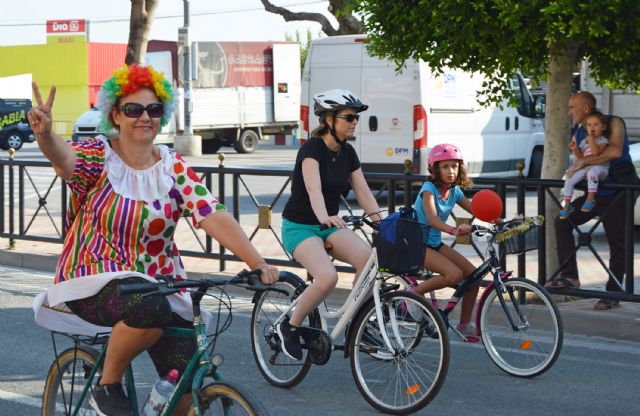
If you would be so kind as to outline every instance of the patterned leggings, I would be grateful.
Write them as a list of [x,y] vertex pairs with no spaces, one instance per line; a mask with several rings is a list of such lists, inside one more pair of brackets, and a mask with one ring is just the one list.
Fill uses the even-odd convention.
[[[127,278],[113,280],[103,287],[97,294],[87,298],[66,302],[71,311],[83,319],[93,324],[101,326],[114,326],[117,322],[122,321],[128,326],[141,329],[152,328],[165,328],[169,326],[192,328],[193,323],[184,319],[172,312],[168,300],[163,296],[143,297],[139,294],[117,296],[117,285],[121,283],[144,283],[149,282],[141,277],[129,277]],[[194,339],[162,336],[156,343],[147,350],[160,376],[164,378],[171,369],[176,369],[182,374],[196,350],[196,344]]]

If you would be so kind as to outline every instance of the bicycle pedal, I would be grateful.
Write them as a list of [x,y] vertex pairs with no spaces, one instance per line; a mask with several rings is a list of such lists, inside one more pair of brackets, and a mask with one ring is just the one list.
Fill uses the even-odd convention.
[[381,292],[384,293],[386,293],[398,290],[400,289],[400,285],[398,284],[384,284],[381,288]]
[[331,355],[332,349],[330,336],[323,330],[317,328],[299,327],[300,335],[304,341],[302,348],[306,348],[311,362],[316,365],[323,365],[327,363]]

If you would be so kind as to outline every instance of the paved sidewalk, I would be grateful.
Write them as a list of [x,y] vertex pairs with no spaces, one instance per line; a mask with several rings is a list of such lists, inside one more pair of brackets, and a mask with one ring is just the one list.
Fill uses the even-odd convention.
[[[558,303],[564,323],[564,329],[566,333],[628,341],[640,342],[640,303],[622,302],[620,307],[607,311],[593,311],[594,299],[570,298],[566,296],[554,295]],[[53,272],[61,248],[61,244],[51,244],[18,240],[14,250],[0,249],[0,264],[8,266],[20,267]],[[186,269],[193,278],[203,274],[228,275],[237,272],[243,268],[243,264],[236,262],[227,262],[227,271],[223,273],[217,272],[219,267],[217,261],[197,258],[183,257]],[[353,276],[347,273],[341,273],[337,289],[329,300],[335,304],[341,303],[348,296]],[[597,281],[592,273],[585,273],[588,277],[583,280],[583,287],[603,287],[605,280]],[[588,261],[583,259],[580,263],[580,270],[587,270],[592,271],[600,265],[595,264],[595,260]],[[304,270],[292,268],[286,269],[304,277]],[[640,278],[636,277],[635,287],[640,287]],[[443,291],[442,296],[448,298],[451,292]],[[264,244],[257,244],[260,251]],[[637,265],[634,270],[640,270]]]

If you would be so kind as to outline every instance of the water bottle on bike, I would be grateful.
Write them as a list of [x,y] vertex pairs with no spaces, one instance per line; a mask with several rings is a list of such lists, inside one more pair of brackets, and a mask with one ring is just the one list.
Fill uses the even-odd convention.
[[179,375],[177,369],[173,369],[168,373],[166,378],[161,378],[156,381],[150,393],[147,401],[143,409],[142,414],[145,416],[155,416],[159,415],[173,392],[175,388]]

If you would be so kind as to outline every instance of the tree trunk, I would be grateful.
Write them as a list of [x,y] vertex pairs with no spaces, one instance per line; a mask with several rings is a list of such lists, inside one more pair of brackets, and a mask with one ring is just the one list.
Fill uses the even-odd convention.
[[351,11],[346,11],[348,6],[349,0],[329,0],[328,11],[332,13],[338,22],[339,26],[337,30],[333,28],[330,22],[324,15],[319,13],[297,12],[293,12],[283,7],[276,6],[268,0],[261,0],[266,11],[272,13],[281,15],[285,21],[314,21],[321,25],[323,32],[328,36],[345,35],[358,34],[363,33],[360,21],[355,17]]
[[[575,41],[561,48],[552,46],[550,52],[545,118],[545,140],[542,173],[542,179],[555,179],[562,178],[567,167],[569,153],[568,144],[570,137],[570,120],[568,116],[568,102],[571,95],[571,84],[576,63],[576,57],[579,44]],[[558,269],[557,245],[555,236],[554,221],[559,213],[559,208],[550,196],[546,196],[546,204],[545,223],[547,239],[546,244],[546,252],[547,274],[549,275]]]
[[125,62],[127,64],[143,64],[147,47],[148,37],[150,30],[158,4],[158,0],[131,0],[130,32]]

